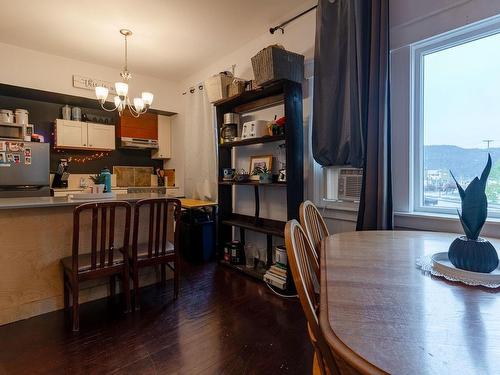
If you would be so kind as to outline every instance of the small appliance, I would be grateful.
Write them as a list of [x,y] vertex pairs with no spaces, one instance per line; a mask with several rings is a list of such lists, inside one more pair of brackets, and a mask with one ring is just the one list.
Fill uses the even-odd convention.
[[17,124],[10,122],[2,122],[4,123],[0,123],[0,139],[8,139],[19,140],[24,141],[24,126],[21,124]]
[[121,137],[121,148],[140,149],[157,149],[159,148],[158,144],[158,140],[152,139],[146,139],[127,137]]
[[245,122],[243,125],[241,138],[243,139],[263,137],[268,135],[268,129],[267,127],[268,121],[262,120],[252,120],[254,121]]
[[68,181],[70,174],[68,171],[69,165],[69,163],[67,159],[60,159],[58,165],[57,170],[54,175],[54,178],[52,184],[52,188],[67,188],[68,186]]
[[238,135],[238,127],[240,123],[240,118],[239,114],[233,113],[225,113],[224,116],[223,126],[221,128],[221,143],[229,142],[233,142]]

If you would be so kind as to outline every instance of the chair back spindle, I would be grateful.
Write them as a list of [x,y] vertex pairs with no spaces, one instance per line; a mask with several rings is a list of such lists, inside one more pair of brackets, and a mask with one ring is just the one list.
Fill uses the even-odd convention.
[[329,232],[325,222],[318,209],[311,201],[307,200],[301,204],[299,210],[300,222],[311,243],[316,254],[316,258],[319,260],[322,239],[328,236]]

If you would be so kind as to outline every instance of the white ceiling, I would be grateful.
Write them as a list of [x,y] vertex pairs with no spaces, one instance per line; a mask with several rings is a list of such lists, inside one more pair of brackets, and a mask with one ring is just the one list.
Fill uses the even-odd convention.
[[126,27],[135,33],[129,41],[129,70],[136,73],[174,80],[182,79],[263,33],[292,12],[310,4],[310,0],[123,0],[77,0],[22,0],[1,1],[0,42],[15,45],[48,53],[121,69],[123,62],[123,39],[118,30]]

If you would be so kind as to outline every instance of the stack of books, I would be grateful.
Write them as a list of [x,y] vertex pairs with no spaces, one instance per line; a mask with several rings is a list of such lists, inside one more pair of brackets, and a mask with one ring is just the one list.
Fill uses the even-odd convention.
[[264,276],[264,281],[271,285],[283,290],[285,290],[287,286],[286,282],[287,276],[287,271],[286,267],[280,264],[273,264],[267,271]]

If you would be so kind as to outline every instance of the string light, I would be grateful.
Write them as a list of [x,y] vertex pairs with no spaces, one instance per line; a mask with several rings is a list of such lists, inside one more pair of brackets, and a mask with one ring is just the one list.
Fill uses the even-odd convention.
[[[101,159],[110,155],[110,152],[98,152],[93,154],[82,156],[67,156],[68,162],[75,163],[85,163],[89,161],[92,161]],[[57,153],[61,153],[66,154],[66,151],[62,150],[56,150]]]

